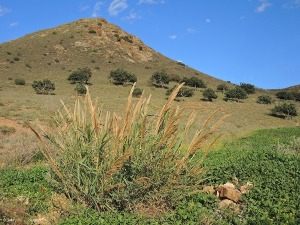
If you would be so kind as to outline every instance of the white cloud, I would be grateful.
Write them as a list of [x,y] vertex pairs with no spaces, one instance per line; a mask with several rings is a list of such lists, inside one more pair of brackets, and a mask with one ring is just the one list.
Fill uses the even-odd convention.
[[205,21],[206,23],[210,23],[212,21],[208,18],[206,18]]
[[288,1],[284,4],[285,9],[286,8],[295,9],[295,8],[299,8],[300,6],[300,0],[290,0]]
[[138,16],[138,14],[133,10],[131,10],[128,16],[127,16],[122,19],[128,20],[132,20],[130,21],[134,20],[139,19],[142,17]]
[[272,6],[272,3],[268,2],[268,0],[259,0],[260,4],[256,9],[256,12],[261,13],[265,11],[266,9],[267,8]]
[[92,17],[98,17],[99,16],[99,12],[101,7],[104,3],[102,2],[96,2],[93,9]]
[[6,14],[7,13],[11,12],[12,11],[7,8],[0,5],[0,16],[2,16]]
[[78,9],[81,11],[85,11],[89,9],[91,7],[87,5],[84,6],[82,6]]
[[187,32],[191,34],[193,34],[197,32],[197,30],[193,28],[187,28]]
[[138,3],[139,4],[156,4],[161,3],[162,4],[166,2],[163,0],[139,0]]
[[127,1],[125,0],[113,0],[110,5],[109,8],[109,14],[112,16],[117,16],[121,11],[125,10],[128,6]]
[[19,23],[18,22],[14,22],[8,25],[11,27],[14,27],[19,25]]
[[168,37],[172,40],[175,40],[177,37],[177,35],[173,34],[175,35],[171,35]]

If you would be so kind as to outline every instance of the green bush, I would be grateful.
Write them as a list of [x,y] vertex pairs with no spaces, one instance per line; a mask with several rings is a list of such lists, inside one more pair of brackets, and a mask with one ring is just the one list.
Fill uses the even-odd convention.
[[[215,142],[218,138],[217,131],[209,129],[218,125],[223,118],[218,118],[216,112],[205,122],[201,132],[197,132],[193,139],[189,141],[191,127],[194,119],[194,114],[189,118],[186,127],[179,125],[181,111],[172,107],[174,99],[182,85],[176,88],[160,111],[149,117],[149,99],[142,98],[133,106],[131,94],[128,99],[127,109],[122,117],[108,113],[104,116],[100,109],[94,104],[88,92],[83,103],[78,99],[75,104],[75,110],[69,110],[67,106],[62,108],[67,112],[59,112],[55,120],[56,127],[55,132],[44,135],[55,147],[56,151],[47,151],[44,144],[42,150],[55,175],[52,177],[68,197],[94,209],[99,212],[107,210],[117,211],[130,210],[140,203],[152,205],[157,204],[176,204],[178,199],[183,198],[201,190],[201,183],[203,170],[202,163],[209,151],[203,151],[202,146],[209,143],[202,143],[209,140]],[[36,133],[41,141],[41,137]]]
[[296,105],[291,103],[288,103],[284,102],[286,103],[281,103],[270,110],[271,111],[271,115],[285,118],[288,117],[297,116],[297,112]]
[[171,80],[170,76],[164,71],[163,70],[161,71],[157,71],[151,76],[149,81],[150,85],[157,87],[166,88],[166,84],[167,86]]
[[184,82],[186,86],[188,86],[198,88],[206,88],[206,84],[199,78],[194,76],[195,77],[186,78],[185,76],[182,80],[182,82]]
[[[186,87],[182,87],[178,92],[176,96],[177,97],[192,97],[194,94],[194,90],[190,88]],[[166,91],[166,95],[169,96],[174,90],[177,86],[172,87],[174,88],[169,89]]]
[[255,86],[251,84],[245,83],[240,83],[240,85],[239,86],[245,90],[247,94],[254,94],[255,92]]
[[86,94],[87,90],[87,88],[82,83],[78,83],[75,88],[75,92],[76,90],[77,94],[81,94],[82,95]]
[[258,96],[257,103],[262,104],[271,104],[273,101],[271,97],[267,95],[260,95],[262,96]]
[[225,100],[235,100],[237,101],[241,99],[245,99],[249,96],[247,96],[247,91],[246,93],[245,89],[242,88],[238,86],[232,89],[229,89],[225,94]]
[[14,81],[16,85],[25,85],[25,80],[24,79],[16,78],[18,79],[14,79],[16,80]]
[[32,86],[36,93],[39,94],[49,94],[53,93],[53,92],[55,89],[55,84],[51,81],[48,79],[43,79],[45,80],[33,81],[33,82]]
[[133,93],[132,92],[133,97],[140,97],[142,95],[143,91],[142,89],[138,88],[134,88]]
[[220,84],[217,86],[217,90],[222,92],[223,93],[228,90],[229,90],[229,88],[227,84]]
[[69,80],[71,84],[80,83],[90,84],[89,83],[90,79],[92,75],[91,69],[87,67],[83,68],[80,68],[75,71],[72,72],[67,79]]
[[296,98],[300,99],[299,96],[299,94],[297,92],[293,91],[280,91],[276,93],[276,97],[279,99],[286,100],[296,100]]
[[208,101],[212,101],[213,99],[217,99],[218,96],[217,95],[213,89],[209,88],[208,88],[204,90],[203,93],[203,97],[207,99]]
[[133,84],[134,83],[138,80],[137,79],[135,75],[126,71],[126,70],[119,68],[110,72],[109,78],[112,83],[116,85],[123,85],[129,83]]

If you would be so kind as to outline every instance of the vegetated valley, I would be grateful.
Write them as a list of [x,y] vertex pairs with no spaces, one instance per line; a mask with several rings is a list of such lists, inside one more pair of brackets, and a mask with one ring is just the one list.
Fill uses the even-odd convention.
[[299,111],[300,89],[299,85],[279,90],[265,90],[246,83],[235,84],[217,79],[164,56],[144,44],[140,39],[103,19],[80,19],[54,28],[39,31],[0,45],[0,224],[300,224],[300,198],[297,192],[300,188],[300,144]]

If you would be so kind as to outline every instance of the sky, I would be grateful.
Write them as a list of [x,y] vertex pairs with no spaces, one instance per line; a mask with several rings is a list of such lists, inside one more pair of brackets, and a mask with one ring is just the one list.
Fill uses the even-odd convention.
[[300,0],[42,0],[0,0],[0,44],[43,29],[51,28],[83,18],[96,18],[101,17],[140,38],[145,44],[169,58],[182,62],[190,67],[225,81],[229,81],[236,84],[249,83],[259,88],[271,89],[284,88],[295,85],[300,84]]

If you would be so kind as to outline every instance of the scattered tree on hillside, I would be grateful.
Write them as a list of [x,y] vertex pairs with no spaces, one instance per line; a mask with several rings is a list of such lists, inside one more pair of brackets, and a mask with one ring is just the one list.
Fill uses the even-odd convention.
[[278,105],[271,109],[271,115],[284,118],[289,117],[297,116],[297,110],[295,104],[285,102]]
[[55,89],[55,84],[48,79],[43,79],[45,80],[33,81],[33,82],[32,86],[36,93],[39,94],[51,94]]
[[206,84],[199,78],[194,76],[195,77],[191,77],[189,78],[185,77],[182,79],[182,83],[183,81],[187,87],[188,86],[196,88],[206,88]]
[[124,70],[124,69],[119,68],[110,72],[109,78],[112,83],[116,85],[123,85],[129,83],[133,84],[134,83],[138,80],[137,79],[135,75]]
[[229,89],[228,85],[223,83],[224,84],[219,84],[217,87],[217,91],[221,91],[223,93],[228,90],[229,90]]
[[242,88],[239,86],[236,87],[232,89],[229,89],[225,94],[225,100],[232,100],[239,101],[241,99],[245,99],[249,96],[247,96],[247,92]]
[[273,101],[271,97],[267,95],[260,95],[262,96],[258,96],[257,103],[262,104],[271,104]]
[[90,68],[86,67],[84,68],[80,68],[75,71],[74,71],[69,75],[68,80],[69,80],[71,84],[80,83],[88,84],[90,79],[92,75]]
[[255,86],[251,84],[247,83],[240,83],[240,85],[239,86],[245,90],[247,94],[254,94],[255,92]]
[[212,101],[213,99],[217,99],[218,96],[217,95],[213,89],[209,88],[208,88],[204,90],[203,93],[203,97],[207,99],[208,101]]
[[[182,87],[177,94],[176,97],[192,97],[194,94],[194,90],[190,88],[186,87]],[[170,95],[177,86],[176,84],[174,87],[167,90],[166,93],[167,96]]]
[[157,71],[150,77],[150,81],[149,82],[151,86],[159,87],[164,88],[166,88],[166,84],[167,86],[171,80],[170,76],[164,71]]

